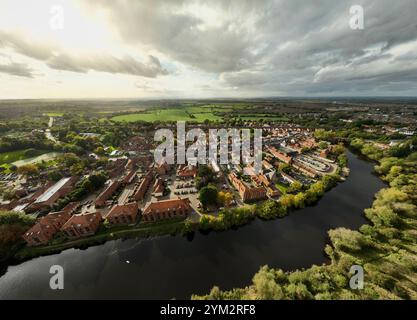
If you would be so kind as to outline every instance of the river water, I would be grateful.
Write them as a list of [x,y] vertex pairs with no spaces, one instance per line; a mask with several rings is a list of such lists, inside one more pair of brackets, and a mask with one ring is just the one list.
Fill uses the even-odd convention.
[[[372,173],[373,165],[348,152],[348,156],[351,173],[348,179],[326,194],[317,205],[293,212],[285,218],[272,221],[256,220],[245,226],[225,232],[204,234],[196,233],[192,239],[180,236],[169,236],[152,239],[139,240],[135,239],[113,241],[84,250],[70,249],[58,254],[33,259],[15,266],[9,266],[0,279],[0,299],[152,299],[189,298],[192,293],[200,294],[208,293],[213,285],[217,285],[224,290],[249,285],[254,274],[265,264],[285,270],[294,270],[328,262],[323,250],[327,241],[327,231],[332,228],[341,227],[356,229],[367,222],[363,215],[363,209],[371,205],[375,193],[384,186],[383,182]],[[51,290],[49,286],[50,270],[51,265],[61,265],[64,269],[64,290]]]

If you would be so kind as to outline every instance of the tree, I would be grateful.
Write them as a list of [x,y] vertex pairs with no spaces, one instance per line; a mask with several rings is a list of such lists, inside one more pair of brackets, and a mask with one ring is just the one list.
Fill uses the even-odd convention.
[[266,219],[273,219],[279,217],[284,217],[287,213],[287,211],[285,207],[280,203],[273,200],[267,200],[262,203],[262,204],[258,210],[258,214],[261,218]]
[[293,203],[295,208],[303,208],[305,205],[306,195],[304,193],[300,192],[294,196],[294,203]]
[[223,205],[227,207],[229,207],[233,199],[233,194],[229,192],[225,192],[221,191],[218,194],[218,200],[219,204]]
[[103,147],[101,146],[97,147],[94,151],[95,154],[96,152],[96,154],[101,156],[105,154],[105,151]]
[[332,153],[338,156],[344,154],[345,150],[345,146],[344,148],[343,144],[337,144],[332,147]]
[[14,252],[13,248],[20,242],[22,241],[22,236],[35,222],[35,218],[31,216],[21,213],[4,211],[0,211],[0,260],[1,260]]
[[278,300],[284,298],[284,294],[282,289],[280,285],[276,283],[275,279],[274,270],[267,267],[269,266],[263,266],[253,278],[253,282],[258,298],[264,300]]
[[89,179],[94,190],[97,190],[102,187],[107,180],[107,176],[104,173],[100,172],[95,174],[90,175],[88,179]]
[[39,175],[39,168],[34,164],[29,164],[18,167],[17,172],[19,174],[29,177],[34,177],[38,175]]
[[48,179],[52,181],[55,181],[56,182],[60,180],[63,176],[58,170],[54,170],[48,173]]
[[318,143],[318,147],[321,149],[326,149],[328,147],[328,143],[325,141],[321,141]]
[[290,172],[291,168],[292,167],[288,164],[284,163],[280,163],[278,168],[280,172],[283,172],[288,174]]
[[283,206],[288,209],[293,207],[294,203],[294,195],[290,194],[286,194],[281,196],[280,200],[279,200],[282,205]]
[[295,181],[288,187],[287,192],[290,193],[297,193],[301,191],[303,187],[303,186],[300,182],[296,181]]
[[202,188],[199,193],[199,199],[201,203],[205,208],[209,205],[211,205],[216,204],[218,193],[217,187],[213,185],[209,185]]
[[199,165],[198,170],[196,181],[196,185],[197,189],[200,189],[206,186],[211,182],[215,182],[215,174],[214,172],[209,166],[205,165]]

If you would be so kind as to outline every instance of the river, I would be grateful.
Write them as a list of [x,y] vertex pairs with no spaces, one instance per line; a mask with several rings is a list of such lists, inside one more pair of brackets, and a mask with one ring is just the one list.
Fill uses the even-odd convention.
[[[138,240],[134,239],[112,241],[86,250],[70,249],[58,254],[33,259],[15,266],[9,266],[0,279],[0,299],[150,299],[189,298],[192,293],[200,294],[207,293],[213,285],[218,285],[222,290],[249,285],[254,274],[265,264],[286,270],[294,270],[328,262],[323,250],[327,241],[327,231],[332,228],[341,227],[356,229],[367,222],[363,215],[363,209],[371,205],[375,193],[384,186],[383,182],[372,173],[373,165],[348,152],[349,164],[351,171],[348,179],[326,194],[317,205],[293,212],[285,218],[272,221],[257,220],[236,230],[216,233],[212,232],[207,235],[196,233],[192,239],[180,236],[169,236],[152,239]],[[64,268],[64,290],[53,290],[49,289],[50,267],[56,264]]]

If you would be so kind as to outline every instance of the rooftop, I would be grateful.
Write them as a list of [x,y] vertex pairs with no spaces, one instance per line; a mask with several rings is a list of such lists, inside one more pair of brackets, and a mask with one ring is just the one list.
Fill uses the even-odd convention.
[[39,197],[37,199],[34,203],[39,203],[44,202],[48,200],[59,190],[72,178],[68,177],[67,178],[63,178],[60,180],[55,184],[49,188]]

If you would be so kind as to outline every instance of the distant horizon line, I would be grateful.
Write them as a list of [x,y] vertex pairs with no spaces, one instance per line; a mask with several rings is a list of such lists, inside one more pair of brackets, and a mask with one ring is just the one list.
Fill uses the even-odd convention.
[[143,98],[139,97],[135,98],[111,97],[78,98],[0,98],[0,102],[9,101],[95,101],[99,100],[108,101],[153,101],[157,100],[161,101],[184,100],[249,100],[282,99],[313,99],[317,100],[321,99],[326,100],[337,99],[335,100],[344,99],[413,99],[417,99],[417,96],[378,95],[354,96],[343,96],[339,95],[331,96],[290,96],[265,96],[243,97],[203,97],[199,98],[185,97],[158,97],[153,97]]

